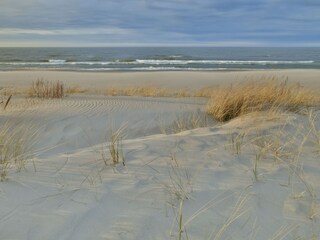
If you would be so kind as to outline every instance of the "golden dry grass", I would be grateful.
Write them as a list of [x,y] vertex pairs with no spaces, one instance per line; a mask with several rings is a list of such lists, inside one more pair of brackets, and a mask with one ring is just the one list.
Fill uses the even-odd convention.
[[139,87],[136,86],[132,87],[115,87],[107,88],[104,93],[105,95],[110,96],[133,96],[154,97],[210,97],[212,93],[212,89],[210,88],[205,88],[198,90],[190,91],[192,90],[184,89],[172,89],[160,87],[150,86],[141,86]]
[[25,168],[25,164],[27,160],[32,158],[33,152],[33,145],[37,140],[38,129],[32,124],[10,122],[9,120],[0,124],[0,181],[6,181],[9,170],[15,168],[17,172],[18,172]]
[[69,86],[65,88],[64,93],[67,94],[76,94],[85,93],[89,90],[88,89],[82,88],[78,86]]
[[144,86],[142,87],[128,87],[120,88],[114,87],[106,89],[105,94],[105,95],[112,96],[135,96],[154,97],[168,97],[172,95],[174,93],[170,90],[165,88],[160,88],[152,86]]
[[4,97],[5,98],[12,96],[25,96],[43,98],[61,98],[68,94],[79,94],[86,93],[90,90],[77,86],[67,86],[64,82],[60,81],[49,81],[41,79],[37,79],[39,80],[33,81],[30,87],[25,86],[11,87],[0,87],[0,103]]
[[63,98],[65,95],[65,87],[63,82],[57,81],[47,81],[42,79],[38,79],[37,81],[32,82],[32,85],[29,90],[28,95],[29,97],[46,98]]
[[5,100],[6,99],[10,96],[14,97],[19,96],[28,96],[30,93],[30,87],[26,86],[10,86],[6,87],[0,87],[0,102]]
[[298,111],[302,108],[314,106],[319,106],[320,102],[320,97],[318,93],[304,88],[299,84],[292,86],[285,81],[278,82],[276,79],[267,79],[263,81],[249,82],[231,86],[227,88],[221,88],[213,91],[210,99],[207,105],[207,113],[212,116],[215,120],[223,122],[251,112],[269,110],[283,110]]

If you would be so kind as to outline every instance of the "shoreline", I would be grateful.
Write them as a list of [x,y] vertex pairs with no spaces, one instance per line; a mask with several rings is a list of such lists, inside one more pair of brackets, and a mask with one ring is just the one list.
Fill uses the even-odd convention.
[[63,81],[69,86],[77,86],[89,89],[95,89],[103,87],[121,87],[144,86],[164,87],[177,89],[181,88],[196,89],[234,84],[245,81],[251,80],[260,80],[263,78],[277,78],[281,80],[288,78],[290,83],[299,83],[306,87],[320,88],[320,70],[298,69],[286,69],[282,70],[263,70],[241,71],[163,71],[141,72],[91,72],[38,70],[24,71],[0,71],[0,87],[24,87],[29,86],[34,81],[38,79],[42,79],[50,81]]

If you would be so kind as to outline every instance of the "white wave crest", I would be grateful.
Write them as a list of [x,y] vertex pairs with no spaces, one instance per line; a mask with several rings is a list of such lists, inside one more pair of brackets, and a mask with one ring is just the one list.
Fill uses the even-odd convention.
[[28,66],[40,66],[63,65],[86,65],[90,66],[95,65],[99,66],[110,65],[150,65],[154,66],[161,65],[184,65],[197,64],[202,65],[200,64],[215,65],[290,65],[299,64],[297,65],[312,64],[316,62],[312,60],[306,61],[269,61],[237,60],[168,60],[146,59],[138,59],[131,61],[122,61],[118,60],[114,61],[71,61],[55,59],[51,59],[46,62],[0,62],[0,65],[5,65]]
[[144,59],[138,59],[134,62],[127,62],[127,64],[141,64],[160,65],[171,64],[175,65],[182,64],[180,65],[191,64],[207,64],[226,65],[267,65],[288,64],[310,64],[315,62],[313,61],[263,61],[259,61],[231,60],[164,60]]
[[65,64],[66,62],[66,60],[55,59],[51,59],[47,62],[53,64]]

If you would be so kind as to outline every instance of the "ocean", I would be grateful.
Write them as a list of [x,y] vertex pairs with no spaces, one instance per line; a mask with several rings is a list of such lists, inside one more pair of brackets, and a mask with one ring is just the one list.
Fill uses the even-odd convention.
[[0,48],[0,71],[25,70],[33,70],[37,69],[48,70],[83,71],[192,71],[221,71],[265,69],[320,69],[320,48],[266,48],[210,47],[109,47],[103,48]]

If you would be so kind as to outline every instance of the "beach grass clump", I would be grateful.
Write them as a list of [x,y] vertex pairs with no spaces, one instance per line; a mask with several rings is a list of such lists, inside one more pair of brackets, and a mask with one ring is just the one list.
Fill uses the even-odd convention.
[[110,141],[109,150],[111,158],[112,164],[115,165],[116,165],[121,162],[122,162],[124,166],[124,157],[122,149],[122,135],[120,131],[116,131],[111,133],[111,137]]
[[231,150],[234,155],[240,155],[242,148],[244,144],[244,140],[246,135],[245,133],[232,133],[231,136]]
[[214,93],[216,88],[212,87],[205,87],[207,88],[203,88],[193,91],[192,94],[193,97],[201,97],[208,98],[212,97],[212,96]]
[[176,152],[172,152],[170,156],[170,160],[168,163],[168,169],[169,179],[170,179],[169,183],[164,184],[165,190],[165,192],[169,194],[169,196],[173,197],[173,199],[176,199],[180,201],[184,201],[191,198],[191,194],[193,190],[192,187],[192,177],[189,172],[188,169],[182,166],[180,161],[176,158]]
[[78,94],[85,93],[89,90],[88,89],[82,88],[78,86],[69,86],[65,88],[64,91],[65,94]]
[[122,147],[122,142],[124,138],[124,132],[125,128],[124,126],[117,129],[118,130],[111,129],[108,141],[108,149],[107,151],[104,145],[102,145],[101,156],[103,161],[106,166],[109,166],[111,162],[112,167],[118,165],[116,164],[122,163],[123,167],[125,164],[125,159]]
[[257,111],[275,110],[273,111],[282,110],[287,110],[297,112],[303,108],[315,106],[320,106],[320,98],[318,94],[302,87],[301,85],[289,85],[287,81],[278,82],[274,77],[273,79],[267,79],[263,81],[253,82],[249,82],[231,86],[227,88],[221,88],[214,91],[207,105],[207,113],[213,117],[216,121],[224,122],[245,114]]
[[65,87],[63,82],[59,81],[49,81],[41,79],[35,80],[37,81],[32,82],[32,85],[29,90],[29,97],[34,97],[46,99],[55,98],[63,98],[65,95]]
[[131,87],[112,87],[108,88],[103,92],[107,96],[131,96],[154,97],[173,97],[177,98],[182,97],[180,98],[187,97],[211,97],[213,93],[213,88],[209,88],[209,87],[196,90],[192,90],[184,88],[176,89],[171,89],[162,87],[148,86],[135,86]]
[[118,88],[114,87],[106,89],[105,94],[105,95],[110,96],[135,96],[154,97],[165,96],[169,96],[169,90],[163,88],[159,88],[151,86],[147,87],[130,87]]
[[34,127],[26,124],[20,124],[16,125],[8,122],[1,124],[0,129],[0,181],[6,181],[8,173],[10,169],[14,169],[18,172],[25,168],[25,164],[27,159],[31,158],[32,152],[31,150],[34,140],[36,137],[37,132]]
[[161,133],[166,135],[170,134],[174,134],[193,129],[211,126],[212,122],[208,117],[206,113],[201,111],[198,109],[197,111],[184,113],[180,114],[176,114],[172,123],[168,125],[167,124],[166,125],[164,120],[160,119],[159,120],[159,128]]
[[149,86],[142,86],[138,87],[136,86],[134,87],[123,87],[125,88],[118,87],[114,87],[106,89],[104,93],[105,95],[110,96],[132,96],[151,97],[191,97],[195,95],[196,94],[186,89],[170,89],[161,87]]

